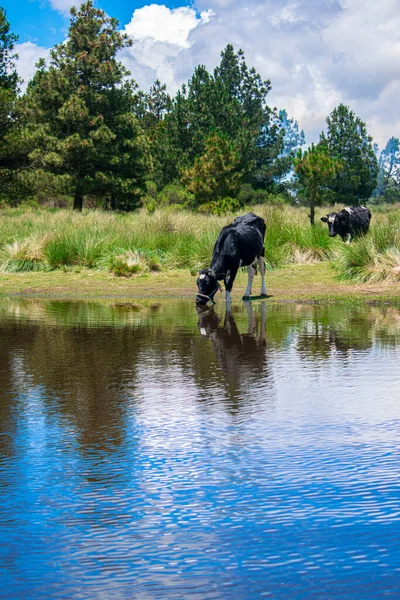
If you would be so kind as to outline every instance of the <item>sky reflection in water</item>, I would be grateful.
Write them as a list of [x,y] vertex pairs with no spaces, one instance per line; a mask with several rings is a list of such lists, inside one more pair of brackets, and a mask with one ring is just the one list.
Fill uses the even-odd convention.
[[400,416],[399,367],[400,313],[394,309],[255,304],[233,306],[233,313],[225,316],[223,304],[197,314],[193,302],[93,303],[5,300],[0,302],[0,417],[0,511],[2,598],[223,598],[236,599],[263,598],[400,598],[400,494],[398,456]]

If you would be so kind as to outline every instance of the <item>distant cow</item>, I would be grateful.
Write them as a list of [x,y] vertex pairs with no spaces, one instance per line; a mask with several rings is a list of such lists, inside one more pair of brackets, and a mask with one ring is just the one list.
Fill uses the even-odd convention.
[[366,234],[368,230],[371,218],[371,214],[368,208],[362,206],[358,207],[346,207],[338,213],[329,213],[326,217],[322,217],[321,221],[328,223],[329,232],[329,236],[333,237],[337,235],[337,234],[341,236],[342,240],[350,242],[352,237],[359,235]]
[[237,217],[232,224],[225,226],[221,231],[215,243],[210,267],[201,271],[197,280],[198,292],[195,300],[198,305],[205,304],[209,301],[214,302],[214,297],[220,286],[219,281],[224,280],[226,292],[226,303],[230,302],[230,295],[237,272],[240,266],[248,266],[248,284],[243,299],[250,299],[253,279],[256,272],[256,265],[259,260],[262,282],[260,296],[266,297],[264,255],[264,239],[266,227],[264,220],[253,213],[248,213],[241,217]]

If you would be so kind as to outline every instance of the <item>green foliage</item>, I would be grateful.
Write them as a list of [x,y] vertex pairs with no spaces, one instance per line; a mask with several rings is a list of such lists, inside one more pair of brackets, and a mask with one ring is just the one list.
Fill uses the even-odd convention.
[[188,191],[189,190],[177,183],[172,183],[167,185],[158,193],[157,198],[157,202],[159,206],[179,206],[187,208],[190,208],[194,206],[194,195]]
[[307,151],[302,152],[300,149],[294,161],[294,168],[300,187],[300,192],[304,192],[304,200],[310,208],[310,223],[314,227],[315,207],[321,204],[322,198],[322,192],[332,180],[342,170],[342,165],[340,161],[329,156],[326,145],[320,144],[316,146],[312,144]]
[[10,198],[12,204],[17,204],[19,195],[23,192],[21,188],[21,183],[15,180],[14,169],[21,169],[27,163],[27,154],[18,134],[19,117],[17,97],[19,80],[14,61],[18,57],[13,50],[18,37],[10,31],[10,24],[7,19],[5,10],[0,6],[0,204],[5,202],[6,198]]
[[237,199],[240,206],[262,204],[266,203],[271,201],[271,195],[266,191],[262,189],[254,189],[252,185],[248,183],[243,183],[240,187],[239,191],[237,195]]
[[361,204],[369,199],[376,186],[378,171],[378,164],[372,143],[372,138],[367,132],[365,123],[350,110],[348,106],[341,104],[327,117],[327,135],[321,134],[320,144],[326,146],[331,157],[340,160],[342,168],[330,182],[329,187],[334,195],[334,201],[351,205]]
[[11,27],[7,19],[6,12],[3,7],[0,6],[0,88],[10,90],[14,93],[17,89],[18,83],[18,76],[15,67],[14,61],[16,58],[14,51],[15,44],[18,40],[18,36],[10,32]]
[[[271,182],[274,175],[272,166],[282,148],[283,132],[277,112],[272,110],[267,106],[266,99],[271,87],[269,80],[264,82],[254,68],[248,68],[242,51],[235,52],[233,47],[230,43],[221,54],[221,61],[212,74],[202,65],[197,66],[187,85],[183,85],[171,102],[160,127],[155,130],[156,138],[162,133],[152,146],[155,170],[161,169],[172,180],[192,167],[198,157],[204,155],[210,136],[218,132],[232,143],[238,154],[236,170],[246,182],[256,182],[256,171],[262,174],[264,187],[266,181]],[[169,144],[167,155],[173,158],[171,162],[167,160],[164,154],[167,140]],[[261,187],[261,175],[257,180],[257,186]]]
[[[203,207],[204,212],[221,214],[234,211],[239,206],[277,202],[283,205],[289,198],[289,180],[296,149],[304,144],[304,134],[285,110],[273,109],[266,104],[272,85],[246,64],[244,53],[229,44],[222,51],[219,65],[210,73],[204,65],[198,65],[187,83],[171,98],[161,80],[156,80],[147,93],[140,90],[117,58],[119,52],[131,44],[129,37],[118,30],[118,22],[94,6],[93,0],[86,0],[80,8],[71,9],[71,21],[66,41],[52,49],[48,66],[42,59],[25,95],[18,98],[18,76],[14,65],[16,36],[11,33],[4,9],[0,8],[0,204],[73,202],[74,208],[81,210],[85,199],[86,206],[127,211],[144,205],[148,213],[154,213],[158,206]],[[367,202],[375,186],[378,169],[375,153],[364,123],[346,106],[340,104],[327,119],[328,130],[316,147],[307,151],[318,155],[313,174],[305,166],[308,153],[297,157],[298,198],[310,206],[310,218],[313,223],[315,207],[322,201],[355,204]],[[399,138],[391,138],[382,153],[375,202],[396,202],[400,199]],[[333,177],[322,148],[336,165]]]
[[382,151],[379,160],[379,171],[377,183],[377,187],[374,193],[375,201],[380,202],[384,201],[391,203],[400,201],[400,138],[391,137]]
[[151,197],[154,198],[156,198],[158,192],[157,185],[154,181],[146,181],[145,186],[146,184],[146,194]]
[[148,157],[145,138],[133,113],[136,85],[126,79],[128,72],[116,59],[117,52],[130,44],[128,36],[118,31],[118,21],[109,18],[89,0],[82,5],[79,11],[71,8],[71,21],[67,41],[51,50],[51,62],[47,69],[43,61],[29,86],[24,105],[24,113],[26,120],[26,134],[34,140],[35,148],[30,155],[32,160],[41,160],[45,169],[56,174],[68,175],[74,198],[74,208],[81,210],[84,196],[90,195],[104,197],[106,206],[125,210],[137,206],[143,192]]
[[131,249],[120,254],[110,256],[108,260],[108,269],[115,275],[121,277],[129,277],[137,273],[145,273],[149,271],[159,271],[161,266],[154,252],[153,253],[140,250],[132,251]]
[[240,156],[231,140],[226,136],[218,131],[209,135],[205,143],[205,149],[204,153],[196,158],[192,167],[183,170],[182,180],[188,189],[194,196],[196,206],[229,196],[236,195],[239,187],[242,174],[238,169],[240,161]]
[[203,214],[218,215],[224,215],[233,213],[239,210],[240,205],[238,200],[230,197],[225,197],[219,199],[216,201],[203,204],[198,208],[199,212]]

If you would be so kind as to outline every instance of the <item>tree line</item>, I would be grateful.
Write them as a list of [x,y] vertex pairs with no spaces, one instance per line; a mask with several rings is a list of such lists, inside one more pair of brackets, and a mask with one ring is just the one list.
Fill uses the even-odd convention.
[[203,64],[196,67],[191,78],[172,97],[158,79],[148,92],[142,92],[118,58],[119,51],[131,45],[129,37],[118,30],[118,20],[109,17],[89,0],[78,9],[72,8],[67,40],[51,49],[49,61],[39,60],[36,71],[23,94],[15,64],[17,35],[13,34],[4,9],[0,7],[0,203],[15,205],[24,200],[53,197],[72,197],[74,209],[82,210],[84,203],[116,210],[131,210],[143,204],[151,211],[161,204],[176,204],[205,212],[223,213],[249,203],[270,201],[278,196],[284,200],[311,205],[310,218],[313,223],[315,206],[323,201],[351,204],[365,203],[374,195],[376,201],[400,201],[400,161],[399,138],[391,138],[379,157],[364,122],[342,103],[327,118],[327,132],[321,133],[319,142],[304,150],[305,139],[298,123],[282,110],[270,106],[267,99],[272,85],[247,64],[242,50],[236,52],[230,43],[222,52],[219,65],[210,73]]

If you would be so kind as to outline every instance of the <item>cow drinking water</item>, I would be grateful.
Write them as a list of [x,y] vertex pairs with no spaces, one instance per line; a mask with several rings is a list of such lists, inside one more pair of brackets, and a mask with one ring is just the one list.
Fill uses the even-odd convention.
[[215,243],[210,268],[201,270],[197,280],[198,292],[196,296],[197,305],[205,304],[209,301],[214,302],[214,296],[221,287],[219,281],[224,281],[226,292],[226,303],[230,303],[230,295],[237,272],[240,266],[248,266],[248,284],[243,299],[250,299],[253,279],[256,272],[256,265],[259,261],[262,282],[260,295],[265,298],[266,294],[264,257],[264,239],[266,227],[264,220],[253,213],[248,213],[241,217],[237,217],[232,224],[225,226],[221,231]]
[[343,241],[350,243],[352,237],[359,235],[367,234],[371,218],[371,214],[368,208],[361,206],[358,207],[347,207],[338,213],[330,213],[325,217],[321,217],[321,221],[326,222],[328,225],[330,238],[340,234]]

